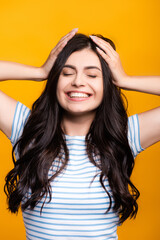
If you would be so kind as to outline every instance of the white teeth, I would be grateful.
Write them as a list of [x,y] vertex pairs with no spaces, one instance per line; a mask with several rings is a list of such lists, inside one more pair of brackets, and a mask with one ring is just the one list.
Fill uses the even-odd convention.
[[89,97],[89,94],[81,93],[75,92],[71,92],[67,94],[72,98],[77,97],[85,97],[83,98],[88,97]]

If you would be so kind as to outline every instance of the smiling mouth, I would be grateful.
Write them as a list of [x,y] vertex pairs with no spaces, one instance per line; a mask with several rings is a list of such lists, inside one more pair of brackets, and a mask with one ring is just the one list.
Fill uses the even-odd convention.
[[91,96],[91,94],[82,92],[67,92],[67,95],[71,98],[87,98]]

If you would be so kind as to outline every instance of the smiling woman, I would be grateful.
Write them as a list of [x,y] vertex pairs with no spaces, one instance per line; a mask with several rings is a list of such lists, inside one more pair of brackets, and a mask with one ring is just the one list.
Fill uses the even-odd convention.
[[[134,162],[133,156],[127,138],[127,124],[128,118],[122,102],[120,91],[113,83],[110,69],[105,61],[97,51],[95,43],[85,35],[78,34],[73,37],[59,54],[49,75],[47,85],[39,99],[33,105],[30,116],[26,115],[22,122],[26,122],[19,142],[16,134],[11,136],[12,142],[17,144],[13,147],[13,151],[17,151],[19,155],[14,168],[8,175],[6,179],[6,184],[9,200],[9,207],[12,212],[16,212],[21,202],[28,237],[31,238],[32,232],[36,237],[36,232],[32,229],[31,224],[40,230],[35,221],[35,217],[41,222],[43,229],[42,237],[47,233],[55,239],[56,235],[61,236],[65,232],[66,238],[72,234],[72,237],[79,235],[84,238],[93,236],[93,228],[89,230],[86,229],[86,220],[88,228],[98,225],[99,226],[94,233],[94,238],[102,239],[105,235],[117,239],[116,230],[116,223],[121,223],[130,216],[134,216],[137,211],[137,205],[136,200],[138,196],[138,191],[130,180],[130,176],[133,168]],[[56,178],[62,186],[68,177],[82,185],[85,178],[90,183],[96,176],[95,184],[99,178],[99,184],[89,190],[86,186],[78,192],[72,193],[70,186],[66,189],[62,189],[62,193],[56,194],[51,186]],[[42,219],[47,217],[47,209],[53,206],[53,230],[45,228],[45,222],[41,220],[40,209],[42,210]],[[89,98],[83,98],[83,101],[76,100],[69,94],[75,91],[83,91],[91,94]],[[80,161],[85,161],[85,165],[77,169],[70,169],[70,165],[77,163],[72,161],[72,156],[76,154]],[[66,214],[62,214],[58,209],[68,209],[68,204],[73,206],[73,210]],[[69,153],[67,142],[67,135],[72,136],[69,142],[75,150]],[[87,205],[92,203],[93,212],[91,213],[86,210],[82,215],[81,212]],[[80,139],[83,146],[86,146],[86,150],[79,148],[83,152],[78,153],[74,151],[80,147]],[[22,118],[20,109],[24,106],[18,105],[17,108],[16,116]],[[63,231],[62,219],[66,227],[69,222],[68,230]],[[78,216],[83,220],[83,231],[81,228]],[[97,75],[96,79],[89,76],[94,71]],[[101,69],[88,69],[89,65]],[[69,223],[73,221],[72,213],[74,216],[74,227]],[[64,64],[75,66],[70,69]],[[132,193],[129,192],[128,186],[132,188]],[[64,75],[68,69],[70,75]],[[97,209],[97,205],[101,204],[101,209]],[[29,112],[24,108],[23,112]],[[64,199],[60,196],[64,194]],[[47,204],[49,194],[50,199]],[[36,211],[38,205],[39,212]],[[62,201],[61,205],[58,200]],[[48,179],[48,171],[50,174]],[[59,165],[56,165],[57,160]],[[85,170],[82,169],[86,166]],[[49,225],[49,215],[48,220]]]
[[[43,67],[47,70],[49,74],[46,86],[42,94],[34,103],[31,111],[25,106],[1,93],[0,97],[5,106],[0,106],[1,115],[0,124],[1,129],[11,140],[13,146],[13,154],[14,168],[7,174],[5,188],[8,199],[9,208],[11,212],[17,212],[21,205],[28,240],[43,239],[64,239],[77,240],[91,238],[97,240],[117,239],[117,225],[123,223],[127,218],[136,216],[138,208],[137,201],[139,192],[130,179],[134,165],[134,157],[143,150],[142,145],[146,147],[160,140],[159,108],[147,113],[139,115],[134,115],[128,118],[123,102],[120,88],[115,85],[121,86],[116,74],[118,70],[120,78],[125,76],[122,67],[113,67],[111,59],[117,58],[118,66],[120,66],[120,61],[117,57],[114,44],[111,40],[100,36],[93,40],[84,34],[76,34],[72,32],[62,39],[55,48]],[[156,131],[149,132],[148,123],[156,128]],[[51,69],[51,62],[55,62]],[[11,120],[6,120],[9,115]],[[10,111],[6,110],[9,105]]]

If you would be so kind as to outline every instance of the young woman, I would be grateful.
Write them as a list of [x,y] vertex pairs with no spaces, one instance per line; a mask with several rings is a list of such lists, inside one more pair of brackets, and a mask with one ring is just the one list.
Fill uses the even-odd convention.
[[[134,159],[139,152],[160,140],[160,107],[128,118],[121,96],[120,88],[122,88],[156,94],[160,94],[160,77],[130,77],[126,75],[112,41],[101,36],[94,36],[88,37],[82,34],[76,34],[77,29],[64,36],[51,53],[45,64],[41,68],[37,68],[9,62],[0,62],[0,80],[15,79],[21,79],[42,80],[48,78],[46,86],[42,94],[33,105],[31,111],[25,106],[0,92],[0,128],[11,141],[16,158],[13,153],[14,168],[8,174],[6,178],[5,191],[8,198],[9,209],[13,212],[17,212],[21,204],[27,239],[31,240],[42,239],[72,239],[76,240],[89,238],[102,240],[117,239],[117,225],[122,223],[129,217],[135,217],[138,209],[137,200],[140,194],[130,179],[134,164]],[[10,74],[6,69],[10,68]]]

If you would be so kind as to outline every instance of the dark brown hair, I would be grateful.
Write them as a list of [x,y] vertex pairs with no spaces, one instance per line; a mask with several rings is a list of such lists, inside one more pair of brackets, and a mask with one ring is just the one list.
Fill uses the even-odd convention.
[[[101,169],[100,181],[102,186],[110,198],[110,208],[105,210],[108,212],[112,205],[113,209],[119,213],[121,223],[129,217],[136,216],[138,206],[136,201],[139,195],[138,191],[130,179],[134,164],[134,159],[128,141],[127,135],[128,127],[127,123],[128,119],[121,95],[120,89],[113,84],[113,79],[108,65],[96,50],[96,45],[88,36],[81,34],[76,34],[68,43],[61,52],[57,58],[55,63],[51,71],[45,88],[42,94],[34,103],[28,120],[24,128],[23,134],[13,149],[13,153],[17,145],[20,158],[15,161],[13,154],[14,168],[10,171],[6,177],[5,192],[8,198],[9,208],[12,212],[17,212],[21,202],[27,191],[31,190],[31,197],[22,204],[22,211],[28,207],[34,208],[40,199],[44,196],[51,196],[51,188],[50,183],[65,167],[69,160],[69,155],[65,140],[64,134],[61,128],[61,122],[63,111],[57,100],[56,92],[58,80],[63,67],[68,58],[73,52],[88,48],[92,49],[96,53],[100,60],[102,68],[103,76],[104,90],[102,103],[97,109],[95,118],[92,123],[85,139],[87,148],[87,153],[90,160],[93,164],[98,166],[94,158],[94,154],[100,153],[100,163],[98,167]],[[62,163],[60,169],[50,178],[48,178],[48,172],[56,157],[58,157],[60,162]],[[110,194],[105,188],[103,181],[107,177],[112,191],[115,204],[112,203]],[[99,35],[97,35],[111,44],[115,50],[115,47],[112,41]],[[62,158],[62,148],[65,154],[65,158]]]

